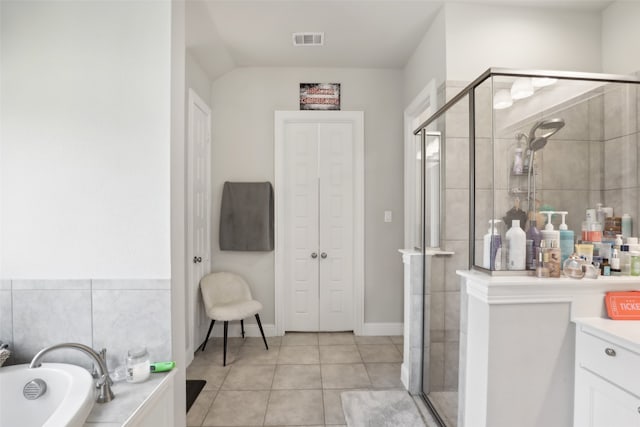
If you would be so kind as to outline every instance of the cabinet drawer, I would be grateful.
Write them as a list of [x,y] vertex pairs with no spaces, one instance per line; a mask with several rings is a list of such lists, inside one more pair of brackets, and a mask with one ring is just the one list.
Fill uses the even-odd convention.
[[631,351],[619,345],[600,338],[583,331],[579,331],[577,335],[576,350],[576,363],[580,366],[587,369],[630,392],[635,394],[640,395],[640,361],[640,354]]

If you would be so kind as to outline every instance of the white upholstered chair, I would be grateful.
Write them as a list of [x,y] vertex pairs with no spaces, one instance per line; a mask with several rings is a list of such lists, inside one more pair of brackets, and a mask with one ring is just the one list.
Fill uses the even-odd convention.
[[212,320],[205,340],[200,347],[204,350],[216,320],[224,322],[224,346],[223,365],[226,366],[227,337],[229,321],[240,320],[241,324],[242,335],[243,339],[245,335],[244,326],[244,319],[254,314],[266,348],[268,350],[267,342],[263,330],[258,312],[262,310],[262,304],[252,298],[251,292],[248,284],[242,277],[236,274],[227,272],[210,273],[200,280],[200,286],[206,310],[207,316]]

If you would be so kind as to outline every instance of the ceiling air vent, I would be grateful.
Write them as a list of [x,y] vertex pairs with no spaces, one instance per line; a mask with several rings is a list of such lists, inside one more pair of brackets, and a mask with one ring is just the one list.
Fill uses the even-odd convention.
[[322,46],[324,43],[324,32],[303,32],[301,33],[293,33],[293,46]]

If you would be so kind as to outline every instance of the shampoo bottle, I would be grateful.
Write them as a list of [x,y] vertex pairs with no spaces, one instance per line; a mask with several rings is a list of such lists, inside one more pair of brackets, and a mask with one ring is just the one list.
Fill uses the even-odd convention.
[[506,232],[506,238],[509,247],[508,258],[508,270],[525,270],[526,266],[526,234],[520,227],[520,220],[512,220],[512,227]]
[[526,259],[527,269],[532,270],[536,270],[537,259],[537,255],[542,237],[541,232],[537,229],[536,225],[535,212],[531,218],[530,216],[529,224],[530,224],[526,234],[526,239],[532,242],[526,246]]
[[559,228],[560,241],[561,261],[561,265],[563,265],[565,260],[572,255],[574,246],[574,233],[572,230],[568,230],[568,228],[565,222],[565,218],[568,213],[569,212],[563,211],[562,211],[556,213],[562,215],[562,222]]
[[501,237],[497,229],[497,224],[502,221],[498,219],[494,219],[489,221],[490,226],[488,232],[484,235],[483,258],[483,268],[489,269],[493,271],[500,269],[500,260],[498,260],[498,264],[496,267],[496,258],[501,247]]
[[523,173],[523,167],[522,148],[516,148],[514,156],[513,167],[512,171],[514,175],[522,175]]

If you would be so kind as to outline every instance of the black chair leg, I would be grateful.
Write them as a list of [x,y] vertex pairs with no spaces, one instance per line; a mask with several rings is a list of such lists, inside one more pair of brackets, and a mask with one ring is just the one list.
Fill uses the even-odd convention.
[[244,325],[243,319],[240,320],[241,324],[242,337],[243,339],[245,338],[245,334]]
[[214,325],[215,321],[215,320],[212,319],[210,326],[208,330],[205,341],[200,346],[203,352],[205,349],[206,343],[207,343]]
[[226,362],[227,344],[227,339],[228,325],[228,321],[225,321],[224,324],[224,347],[223,362],[223,366],[226,366]]
[[255,317],[261,333],[266,348],[268,351],[268,346],[267,341],[264,334],[262,325],[260,319],[259,314],[256,314]]

